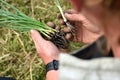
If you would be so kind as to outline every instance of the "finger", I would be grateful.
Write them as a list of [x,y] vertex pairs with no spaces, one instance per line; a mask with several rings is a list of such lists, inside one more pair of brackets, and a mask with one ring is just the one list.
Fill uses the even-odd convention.
[[52,28],[54,29],[56,25],[52,22],[47,22],[47,25]]
[[61,27],[60,26],[56,26],[55,29],[57,30],[61,30]]
[[30,33],[31,31],[31,36],[35,45],[37,52],[39,53],[41,52],[39,52],[41,48],[43,45],[44,42],[45,44],[45,41],[39,33],[39,32],[35,30],[31,30]]
[[[78,13],[76,10],[72,9],[71,10],[67,10],[63,13],[73,14]],[[57,17],[57,18],[62,19],[63,18],[60,12],[59,14],[58,12]]]
[[78,13],[76,10],[72,9],[68,10],[67,10],[64,12],[70,14],[74,14]]
[[65,25],[65,23],[63,19],[59,19],[59,23],[63,25]]
[[62,30],[66,33],[72,32],[70,31],[72,30],[68,27],[66,27]]
[[43,37],[42,39],[42,37],[39,33],[39,32],[35,30],[31,30],[30,33],[31,31],[31,36],[33,40],[33,43],[34,41],[36,48],[37,46],[38,45],[44,43],[46,40],[45,41]]
[[69,40],[72,38],[72,34],[71,33],[67,33],[65,37],[68,41]]
[[65,18],[66,16],[67,20],[72,21],[79,21],[79,19],[78,14],[71,14],[65,13]]

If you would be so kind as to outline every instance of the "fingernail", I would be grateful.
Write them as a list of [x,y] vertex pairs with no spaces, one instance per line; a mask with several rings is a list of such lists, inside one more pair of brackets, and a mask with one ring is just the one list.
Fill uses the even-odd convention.
[[67,13],[63,14],[66,15],[70,15]]
[[71,15],[68,13],[63,14],[66,16],[67,16]]
[[34,32],[34,30],[30,30],[30,33],[33,34]]

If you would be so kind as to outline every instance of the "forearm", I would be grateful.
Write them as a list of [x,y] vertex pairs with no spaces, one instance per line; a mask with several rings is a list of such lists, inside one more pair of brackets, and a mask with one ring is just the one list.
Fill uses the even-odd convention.
[[52,71],[48,71],[46,75],[46,80],[58,80],[58,70],[50,70]]
[[58,60],[52,60],[54,61],[50,61],[50,62],[46,64],[46,73],[47,71],[46,76],[46,80],[58,80],[58,64],[59,66]]

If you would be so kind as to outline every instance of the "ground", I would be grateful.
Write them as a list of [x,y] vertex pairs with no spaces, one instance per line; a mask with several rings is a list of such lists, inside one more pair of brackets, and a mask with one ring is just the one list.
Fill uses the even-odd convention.
[[[38,58],[38,56],[29,32],[27,33],[21,33],[13,30],[2,28],[0,28],[0,76],[7,76],[12,77],[17,79],[15,80],[45,80],[45,71],[44,64],[41,59],[39,56]],[[5,0],[7,1],[11,4],[13,5],[26,14],[31,17],[38,20],[44,20],[45,22],[50,21],[54,22],[59,25],[58,23],[57,14],[59,11],[57,7],[55,5],[52,0]],[[61,4],[62,4],[62,8],[65,10],[71,8],[70,4],[66,1],[68,0],[60,0]],[[73,44],[72,48],[73,46],[72,51],[75,46]],[[78,43],[77,45],[79,46]],[[2,26],[1,24],[0,26]]]

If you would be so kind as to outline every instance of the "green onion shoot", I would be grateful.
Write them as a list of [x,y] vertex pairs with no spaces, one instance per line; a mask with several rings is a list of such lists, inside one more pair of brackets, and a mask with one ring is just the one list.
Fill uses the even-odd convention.
[[32,29],[38,30],[42,35],[49,39],[50,39],[50,34],[53,34],[57,31],[54,29],[49,27],[43,22],[38,21],[26,15],[16,8],[5,1],[4,0],[0,0],[0,26],[3,27],[9,28],[20,31],[21,32],[27,32],[31,30]]
[[45,22],[41,22],[34,19],[26,15],[12,5],[3,0],[0,0],[0,26],[3,27],[10,29],[19,30],[17,31],[23,32],[27,32],[31,30],[32,29],[34,29],[40,32],[42,36],[46,39],[51,41],[52,42],[59,48],[65,48],[69,45],[66,44],[68,43],[66,39],[65,38],[65,34],[64,32],[60,30],[56,30],[46,25]]

